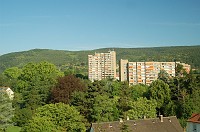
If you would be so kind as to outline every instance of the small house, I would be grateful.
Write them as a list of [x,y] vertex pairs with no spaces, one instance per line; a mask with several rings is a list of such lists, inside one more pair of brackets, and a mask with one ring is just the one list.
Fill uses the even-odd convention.
[[192,114],[192,115],[187,121],[187,125],[186,132],[200,132],[200,113],[196,114]]

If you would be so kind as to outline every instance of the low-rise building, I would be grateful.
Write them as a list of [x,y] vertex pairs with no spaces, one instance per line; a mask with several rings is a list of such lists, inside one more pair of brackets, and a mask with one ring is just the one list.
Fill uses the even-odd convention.
[[178,120],[175,116],[167,117],[162,117],[162,116],[159,118],[146,119],[132,120],[127,120],[123,121],[123,120],[118,121],[108,122],[92,123],[92,125],[90,131],[91,132],[120,132],[124,131],[135,132],[183,132],[183,129],[180,124]]
[[186,132],[200,132],[200,113],[196,114],[192,114],[192,115],[187,121],[187,125]]

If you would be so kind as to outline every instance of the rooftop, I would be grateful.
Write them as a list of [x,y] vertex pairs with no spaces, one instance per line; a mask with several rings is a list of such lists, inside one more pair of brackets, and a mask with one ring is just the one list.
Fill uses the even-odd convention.
[[172,117],[163,117],[163,120],[162,120],[158,118],[149,119],[135,120],[127,120],[122,122],[118,121],[108,122],[96,123],[92,123],[92,129],[90,129],[94,132],[98,132],[102,131],[109,132],[121,132],[123,128],[126,129],[127,129],[131,132],[183,132],[183,129],[180,124],[178,120],[175,116],[170,116]]
[[200,124],[200,113],[198,113],[194,114],[196,113],[192,114],[192,116],[186,121],[196,123]]

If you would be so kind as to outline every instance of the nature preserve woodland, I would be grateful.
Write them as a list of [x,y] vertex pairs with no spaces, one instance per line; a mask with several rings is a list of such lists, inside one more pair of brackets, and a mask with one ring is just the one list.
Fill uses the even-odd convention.
[[[184,46],[182,47],[142,48],[129,49],[121,48],[100,49],[87,51],[65,51],[57,50],[37,49],[21,52],[11,53],[0,56],[0,131],[31,132],[74,132],[119,131],[124,132],[141,130],[158,131],[166,130],[168,132],[177,132],[185,130],[188,122],[191,122],[190,116],[200,113],[200,46]],[[144,128],[145,124],[149,127]]]

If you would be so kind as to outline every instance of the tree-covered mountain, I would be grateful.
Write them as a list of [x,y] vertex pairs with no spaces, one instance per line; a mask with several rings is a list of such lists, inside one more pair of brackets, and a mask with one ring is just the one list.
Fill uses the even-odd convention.
[[117,62],[121,59],[127,59],[130,61],[179,61],[190,64],[193,68],[200,68],[200,45],[196,46],[184,46],[164,47],[142,48],[107,48],[91,50],[81,51],[71,51],[59,50],[39,49],[35,49],[27,51],[20,52],[16,52],[3,55],[0,56],[0,73],[6,69],[7,68],[15,66],[19,67],[23,66],[29,62],[34,62],[47,61],[54,64],[60,68],[67,66],[67,67],[72,66],[78,66],[83,67],[87,70],[87,55],[89,54],[93,54],[96,52],[106,52],[109,50],[115,50],[117,54]]

